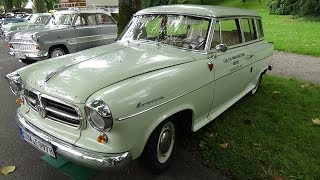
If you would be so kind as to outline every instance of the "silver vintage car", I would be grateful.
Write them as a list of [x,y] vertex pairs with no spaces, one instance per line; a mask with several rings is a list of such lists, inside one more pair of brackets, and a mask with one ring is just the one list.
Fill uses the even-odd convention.
[[262,77],[268,69],[271,70],[271,61],[273,45],[265,41],[261,17],[255,12],[233,8],[189,5],[171,5],[148,8],[136,13],[122,34],[115,43],[97,47],[73,54],[56,58],[46,62],[36,63],[11,73],[6,76],[13,93],[19,96],[17,102],[21,105],[17,111],[16,117],[23,139],[37,147],[43,152],[53,157],[62,156],[75,162],[86,166],[103,169],[122,166],[135,159],[141,157],[147,167],[153,172],[160,172],[166,169],[172,161],[180,138],[185,138],[187,133],[198,130],[214,119],[247,94],[256,94]]
[[11,23],[1,26],[3,37],[6,41],[10,41],[12,36],[17,32],[17,30],[29,29],[32,28],[44,26],[47,22],[49,18],[52,15],[49,13],[38,13],[30,16],[25,22]]
[[29,29],[14,34],[9,44],[10,50],[10,54],[26,63],[31,63],[36,61],[59,56],[106,44],[114,42],[117,36],[117,27],[116,23],[109,13],[103,10],[87,9],[74,9],[72,10],[66,10],[58,11],[52,15],[46,26],[41,28]]

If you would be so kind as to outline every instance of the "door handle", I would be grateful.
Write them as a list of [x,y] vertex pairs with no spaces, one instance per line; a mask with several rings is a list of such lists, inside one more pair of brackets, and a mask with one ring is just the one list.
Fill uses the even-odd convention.
[[249,59],[253,57],[254,55],[251,54],[251,55],[246,56],[246,59]]

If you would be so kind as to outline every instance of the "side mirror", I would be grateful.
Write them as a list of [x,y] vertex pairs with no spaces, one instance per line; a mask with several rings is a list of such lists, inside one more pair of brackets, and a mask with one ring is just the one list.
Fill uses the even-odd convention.
[[218,51],[216,52],[226,52],[227,50],[228,49],[226,44],[219,44],[214,48]]

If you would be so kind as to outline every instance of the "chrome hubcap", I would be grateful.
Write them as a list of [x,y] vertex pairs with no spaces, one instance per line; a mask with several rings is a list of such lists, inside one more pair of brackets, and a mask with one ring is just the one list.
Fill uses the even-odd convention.
[[57,57],[65,55],[64,51],[60,49],[56,49],[54,50],[53,51],[51,57]]
[[167,122],[163,127],[160,134],[158,141],[157,148],[157,157],[160,163],[165,163],[169,158],[172,152],[173,146],[174,146],[175,136],[175,131],[174,124],[171,122]]

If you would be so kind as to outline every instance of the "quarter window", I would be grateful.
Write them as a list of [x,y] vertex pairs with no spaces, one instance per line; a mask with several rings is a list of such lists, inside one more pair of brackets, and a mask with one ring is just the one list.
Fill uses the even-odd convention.
[[221,44],[220,37],[220,24],[218,20],[215,24],[214,33],[212,40],[211,47],[211,49],[215,49],[215,47],[219,44]]
[[97,14],[97,19],[99,24],[114,24],[114,23],[111,17],[106,14]]
[[256,20],[257,24],[258,34],[259,38],[263,38],[264,37],[263,26],[262,28],[262,23],[261,19],[258,19]]
[[254,20],[250,19],[241,19],[241,26],[243,31],[245,42],[251,41],[257,39],[257,37],[255,28],[254,24]]
[[221,37],[221,42],[222,44],[226,44],[227,46],[231,46],[236,45],[242,43],[242,37],[240,28],[239,19],[234,19],[230,20],[222,20],[220,21]]

